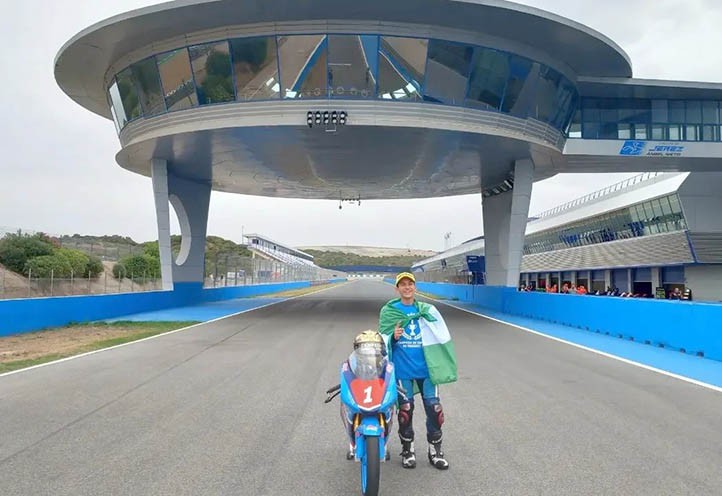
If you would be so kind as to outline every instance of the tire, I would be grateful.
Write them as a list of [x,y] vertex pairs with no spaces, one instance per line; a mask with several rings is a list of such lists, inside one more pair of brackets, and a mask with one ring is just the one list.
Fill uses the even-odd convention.
[[380,438],[376,437],[365,437],[365,455],[361,462],[362,495],[367,496],[377,496],[379,492],[380,478],[380,468],[379,445]]

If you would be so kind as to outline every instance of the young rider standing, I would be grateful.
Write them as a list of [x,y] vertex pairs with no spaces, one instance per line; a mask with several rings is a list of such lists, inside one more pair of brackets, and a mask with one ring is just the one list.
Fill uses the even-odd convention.
[[414,446],[413,414],[415,390],[421,393],[426,416],[427,440],[429,444],[428,458],[431,464],[438,469],[448,469],[449,464],[441,450],[442,434],[441,428],[444,421],[443,407],[440,402],[438,385],[457,381],[456,359],[452,342],[445,322],[434,305],[415,300],[416,287],[414,274],[402,271],[396,278],[396,290],[400,297],[386,303],[380,312],[379,331],[388,343],[390,358],[394,365],[399,387],[399,434],[402,445],[402,467],[413,469],[416,465]]

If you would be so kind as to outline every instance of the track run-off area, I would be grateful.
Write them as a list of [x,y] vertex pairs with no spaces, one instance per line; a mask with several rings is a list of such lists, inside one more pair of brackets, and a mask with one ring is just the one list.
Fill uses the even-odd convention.
[[[340,364],[350,353],[353,336],[363,329],[375,328],[382,303],[395,296],[393,287],[381,282],[357,281],[136,343],[0,377],[0,493],[4,495],[354,495],[359,493],[358,464],[345,460],[346,440],[339,416],[339,401],[324,405],[325,389],[337,383]],[[400,464],[398,437],[394,434],[391,446],[392,460],[382,465],[381,493],[427,495],[722,495],[722,393],[591,352],[439,303],[456,345],[460,381],[440,388],[445,412],[444,449],[452,468],[441,472],[427,464],[423,408],[415,409],[418,468],[406,471]]]

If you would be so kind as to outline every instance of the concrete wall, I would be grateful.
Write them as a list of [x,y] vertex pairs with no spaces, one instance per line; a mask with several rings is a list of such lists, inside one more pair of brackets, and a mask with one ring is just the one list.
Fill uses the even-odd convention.
[[691,173],[680,187],[678,192],[687,224],[690,231],[695,232],[722,232],[722,218],[719,214],[722,209],[722,196],[720,192],[722,188],[722,172]]
[[553,294],[517,291],[513,288],[425,283],[420,282],[416,284],[420,291],[427,293],[474,304],[493,311],[537,319],[610,335],[694,354],[701,354],[708,358],[722,361],[722,333],[716,323],[722,322],[722,305],[709,303],[663,300]]
[[718,302],[722,300],[722,265],[691,265],[685,267],[685,274],[686,284],[692,291],[693,300],[698,301]]
[[[4,336],[74,323],[86,322],[116,317],[129,314],[208,302],[267,294],[311,286],[311,281],[294,282],[204,289],[197,283],[175,284],[175,291],[160,291],[119,294],[0,300],[0,336]],[[335,279],[328,282],[339,282],[346,279]]]

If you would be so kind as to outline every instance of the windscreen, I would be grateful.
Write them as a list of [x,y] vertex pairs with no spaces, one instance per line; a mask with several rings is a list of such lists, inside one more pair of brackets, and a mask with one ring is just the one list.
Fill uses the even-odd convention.
[[386,359],[382,351],[382,347],[375,343],[370,343],[359,346],[352,354],[349,361],[352,371],[359,379],[366,380],[374,379],[380,377],[383,373],[384,368],[386,364]]

